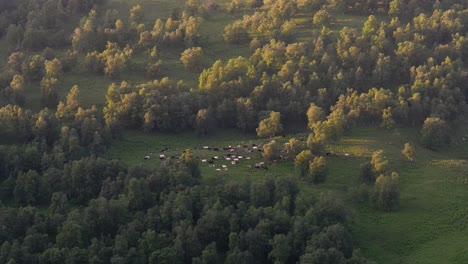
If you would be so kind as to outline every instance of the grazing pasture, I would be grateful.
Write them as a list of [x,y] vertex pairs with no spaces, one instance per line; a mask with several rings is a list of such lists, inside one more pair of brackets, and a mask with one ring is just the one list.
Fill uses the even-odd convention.
[[[461,140],[450,149],[440,152],[433,152],[418,146],[419,133],[414,129],[397,129],[390,132],[376,128],[355,128],[350,135],[346,136],[341,141],[327,145],[327,151],[336,154],[326,158],[330,173],[325,183],[315,186],[309,183],[300,184],[303,193],[318,196],[323,192],[333,192],[345,200],[352,215],[351,228],[355,242],[364,255],[380,263],[441,263],[445,261],[452,263],[466,263],[468,259],[468,250],[465,242],[468,235],[468,208],[464,202],[468,200],[468,164],[466,150],[468,145]],[[229,130],[230,131],[218,131],[214,134],[206,137],[197,137],[193,132],[175,135],[161,134],[146,134],[127,130],[122,141],[114,143],[108,152],[108,157],[119,159],[129,164],[146,166],[157,168],[162,161],[158,158],[162,149],[166,156],[180,155],[184,149],[190,149],[194,156],[198,156],[204,184],[215,182],[220,178],[235,181],[258,181],[270,175],[276,177],[292,176],[297,177],[292,161],[280,161],[275,165],[268,164],[268,170],[247,167],[262,161],[259,152],[250,154],[241,151],[244,159],[234,166],[222,157],[231,152],[220,149],[219,151],[204,149],[214,147],[241,146],[255,144],[262,145],[265,141],[254,136]],[[401,207],[398,211],[389,213],[378,211],[369,204],[356,201],[356,194],[360,184],[358,179],[360,164],[370,160],[372,152],[380,149],[384,150],[385,156],[389,160],[391,169],[398,172],[400,176]],[[400,152],[405,142],[410,142],[415,148],[415,162],[407,161]],[[216,167],[210,167],[208,161],[217,155]],[[289,138],[274,138],[280,143],[286,142]],[[304,138],[307,134],[296,134],[295,138]],[[144,160],[144,155],[152,155],[152,159]],[[225,171],[223,165],[229,169]],[[206,163],[200,160],[207,159]]]

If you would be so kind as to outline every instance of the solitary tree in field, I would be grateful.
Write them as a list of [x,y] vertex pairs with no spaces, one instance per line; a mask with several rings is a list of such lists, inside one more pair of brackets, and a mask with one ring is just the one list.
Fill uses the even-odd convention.
[[259,137],[270,137],[282,132],[283,128],[281,122],[280,123],[281,116],[279,112],[271,112],[268,118],[263,119],[259,124],[259,126],[256,130]]
[[414,159],[414,150],[412,146],[409,143],[405,143],[403,148],[402,151],[403,156],[405,156],[408,160],[413,161]]
[[190,70],[196,70],[196,69],[201,67],[203,56],[203,51],[201,47],[195,47],[187,49],[181,54],[181,55],[180,59],[186,68]]

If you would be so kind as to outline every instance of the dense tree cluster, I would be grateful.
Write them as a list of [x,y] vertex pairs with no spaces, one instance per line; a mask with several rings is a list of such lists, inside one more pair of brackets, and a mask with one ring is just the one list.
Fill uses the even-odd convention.
[[[468,2],[456,0],[433,1],[419,0],[372,1],[368,0],[231,0],[226,11],[214,1],[187,0],[182,10],[174,9],[170,16],[150,19],[141,5],[132,6],[127,20],[116,10],[106,9],[107,0],[0,0],[0,35],[9,55],[0,75],[0,136],[3,142],[18,144],[0,145],[0,263],[369,263],[353,251],[353,243],[346,227],[347,214],[343,204],[326,194],[317,199],[299,193],[296,180],[287,177],[267,178],[262,182],[233,183],[222,180],[200,185],[201,174],[197,159],[188,149],[177,159],[168,160],[158,169],[130,166],[102,157],[112,140],[120,136],[123,129],[140,129],[145,131],[178,132],[194,128],[199,136],[207,136],[215,127],[234,128],[263,137],[278,136],[289,123],[307,123],[310,133],[307,138],[290,139],[283,147],[274,139],[262,145],[264,162],[270,164],[281,158],[293,162],[301,180],[318,185],[326,180],[329,173],[327,163],[334,154],[325,150],[326,143],[338,141],[356,125],[371,125],[390,130],[398,126],[421,126],[421,145],[437,151],[449,145],[451,129],[467,116]],[[224,42],[251,49],[248,56],[216,61],[200,73],[196,88],[160,75],[167,71],[160,53],[180,54],[180,60],[187,70],[198,72],[204,68],[205,56],[213,54],[200,30],[203,22],[215,11],[228,13],[236,20],[224,27]],[[385,212],[399,208],[399,178],[382,151],[375,151],[368,162],[360,165],[361,201],[369,202]],[[73,85],[64,99],[58,96],[64,89],[64,77],[70,70],[103,75],[119,81],[108,86],[104,109],[82,106],[79,86]],[[360,28],[345,27],[338,31],[330,29],[336,13],[388,14],[388,20],[370,15]],[[36,113],[28,109],[28,89],[40,90],[40,108]],[[128,73],[142,71],[151,79],[138,83],[124,80]],[[415,160],[413,145],[406,143],[401,153],[409,160]],[[297,36],[298,24],[305,17],[309,36]]]
[[[385,156],[383,150],[374,151],[370,162],[362,163],[361,168],[360,179],[363,184],[361,191],[363,192],[359,198],[362,202],[369,201],[382,211],[393,211],[398,209],[400,203],[399,184],[399,177],[398,173],[390,170],[389,162]],[[413,157],[412,150],[410,144],[406,143],[402,152],[410,161]],[[372,189],[368,188],[372,186]]]
[[103,111],[106,125],[113,131],[114,135],[119,132],[121,128],[141,128],[149,131],[156,130],[168,132],[182,131],[193,126],[197,112],[193,98],[186,86],[182,82],[176,83],[166,78],[138,85],[132,85],[124,81],[119,85],[114,83],[109,86],[107,93],[107,105]]
[[29,50],[40,50],[46,47],[62,47],[69,44],[68,34],[65,30],[70,21],[79,18],[82,14],[87,12],[94,7],[103,5],[107,0],[91,0],[87,1],[75,0],[66,1],[58,0],[37,1],[35,0],[19,0],[17,1],[1,1],[0,6],[1,13],[0,16],[0,37],[5,36],[12,49],[16,50],[21,48]]
[[[298,188],[295,181],[289,178],[269,179],[253,184],[228,182],[213,186],[199,186],[198,181],[197,164],[192,162],[189,152],[178,161],[152,171],[139,167],[128,168],[119,162],[88,157],[58,165],[37,159],[37,163],[19,163],[30,167],[22,167],[15,177],[2,185],[2,194],[8,191],[13,192],[19,203],[26,206],[18,208],[0,208],[2,228],[0,262],[13,261],[17,263],[63,263],[67,261],[77,262],[128,263],[190,263],[195,262],[234,263],[238,261],[245,263],[273,263],[281,260],[287,263],[318,261],[322,258],[338,258],[342,263],[366,263],[364,259],[355,262],[357,257],[353,257],[353,242],[345,226],[347,214],[342,204],[330,197],[324,196],[317,200],[298,196]],[[39,153],[27,149],[15,151],[24,159],[34,159]],[[2,159],[11,158],[11,150],[1,149]],[[38,210],[34,205],[49,204],[49,210]]]

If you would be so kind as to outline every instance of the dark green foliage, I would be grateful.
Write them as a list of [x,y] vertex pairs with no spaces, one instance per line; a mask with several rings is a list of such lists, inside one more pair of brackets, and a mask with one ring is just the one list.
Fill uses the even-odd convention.
[[315,157],[309,164],[309,173],[308,177],[314,184],[318,184],[323,182],[326,180],[328,173],[328,168],[324,157]]
[[[119,138],[123,129],[142,129],[148,132],[180,132],[194,128],[204,137],[214,131],[214,125],[225,128],[236,128],[246,133],[254,132],[259,122],[258,136],[271,137],[283,132],[281,122],[289,133],[290,124],[307,123],[312,132],[307,141],[307,150],[302,142],[290,140],[285,150],[303,178],[317,184],[323,182],[329,173],[323,154],[331,155],[328,162],[347,163],[329,152],[341,138],[357,125],[378,125],[390,129],[407,125],[418,126],[426,120],[421,130],[421,143],[430,149],[441,150],[450,143],[450,128],[464,118],[467,112],[466,70],[468,54],[466,4],[462,1],[396,0],[392,1],[334,0],[268,1],[232,1],[229,12],[232,16],[246,15],[231,24],[215,24],[227,14],[212,1],[188,0],[183,11],[175,8],[171,16],[145,9],[152,1],[145,1],[129,10],[129,19],[108,7],[122,9],[129,3],[100,0],[0,1],[0,37],[4,38],[4,58],[12,51],[0,77],[0,137],[5,144],[25,143],[21,146],[0,146],[0,263],[367,263],[354,250],[346,228],[346,211],[343,204],[325,195],[315,202],[310,194],[324,191],[321,186],[306,194],[298,195],[298,183],[290,178],[281,177],[251,182],[224,182],[224,175],[215,179],[202,177],[197,157],[187,150],[180,157],[163,161],[160,169],[149,169],[139,166],[128,168],[119,162],[102,159],[112,136]],[[388,176],[389,166],[383,152],[375,152],[371,162],[361,166],[362,190],[360,201],[369,198],[381,211],[397,210],[399,203],[398,176]],[[120,82],[109,86],[106,105],[93,97],[101,85],[99,74]],[[184,50],[182,61],[190,71],[202,69],[201,47],[208,61],[217,61],[198,76],[179,69],[179,54]],[[280,156],[279,142],[263,145],[265,159],[274,163]],[[59,105],[59,95],[64,95],[62,84],[73,85],[79,81],[81,92],[76,85]],[[224,42],[240,45],[231,51],[219,36],[206,36],[224,27]],[[372,13],[361,27],[352,23],[361,17],[343,13]],[[38,109],[35,94],[41,87],[41,106],[58,110]],[[171,81],[165,75],[181,77],[185,82]],[[153,81],[141,81],[145,70],[148,78],[162,77]],[[245,45],[254,37],[249,56]],[[86,81],[86,73],[97,74]],[[96,107],[84,108],[92,103],[101,103]],[[412,160],[411,151],[405,150],[405,155]],[[386,12],[395,19],[381,17]],[[152,48],[149,59],[144,52]],[[343,23],[351,28],[339,29]],[[248,57],[229,58],[241,54]],[[198,77],[198,89],[193,87]]]
[[364,183],[369,185],[373,185],[375,181],[375,177],[376,179],[374,168],[371,162],[367,162],[360,165],[360,180]]
[[393,211],[399,208],[400,198],[398,183],[399,177],[397,173],[393,172],[390,176],[380,175],[376,180],[375,186],[371,198],[372,202],[380,209],[386,211]]
[[[137,167],[127,170],[110,161],[90,158],[67,163],[63,170],[65,185],[52,187],[61,190],[52,194],[49,212],[39,212],[30,207],[19,209],[0,208],[1,216],[0,223],[6,227],[2,242],[2,250],[17,247],[19,251],[24,250],[16,259],[34,257],[39,258],[47,263],[72,259],[77,262],[111,261],[120,263],[138,259],[146,263],[212,263],[241,261],[247,263],[275,261],[297,262],[306,248],[296,248],[291,245],[305,245],[307,241],[316,248],[334,247],[345,258],[351,257],[352,247],[346,232],[339,223],[343,223],[346,217],[337,202],[325,197],[315,204],[307,202],[308,211],[296,210],[298,188],[295,180],[288,178],[269,178],[265,181],[253,184],[244,183],[236,192],[235,183],[208,186],[169,184],[157,191],[153,185],[154,177],[172,177],[195,165],[188,150],[181,158],[181,165],[170,163],[158,171],[152,171]],[[35,187],[38,179],[43,178],[48,182],[54,181],[50,168],[44,177],[34,171],[29,171],[19,176],[14,188],[17,198],[23,191],[20,202],[28,203],[38,201],[34,194],[44,194]],[[119,178],[113,175],[127,175],[127,187],[120,189],[118,198],[97,197],[95,190],[104,180],[118,184]],[[79,202],[85,206],[69,211],[69,199],[73,202]],[[13,235],[24,238],[21,243],[12,239]],[[212,188],[225,191],[213,195]],[[43,226],[46,221],[51,221],[46,232]],[[324,230],[320,232],[315,225],[320,225]],[[109,242],[104,245],[102,238]],[[250,189],[250,193],[243,190]]]
[[301,152],[295,157],[294,164],[295,168],[299,171],[299,174],[301,178],[305,178],[307,175],[309,171],[309,162],[313,160],[313,156],[310,150],[305,150]]
[[212,111],[209,109],[200,109],[196,115],[195,128],[199,136],[206,136],[213,127],[214,124]]
[[445,121],[439,118],[427,118],[425,121],[423,126],[421,130],[421,143],[426,147],[433,150],[439,150],[449,145],[450,141],[449,130]]

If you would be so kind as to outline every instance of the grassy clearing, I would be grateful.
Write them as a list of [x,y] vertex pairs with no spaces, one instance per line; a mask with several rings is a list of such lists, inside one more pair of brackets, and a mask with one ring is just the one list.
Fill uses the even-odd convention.
[[[337,143],[327,146],[330,151],[336,152],[339,156],[326,158],[330,169],[330,174],[326,182],[316,187],[306,183],[300,185],[305,194],[317,195],[322,192],[333,192],[346,200],[352,214],[351,228],[355,242],[365,255],[379,263],[468,263],[468,252],[465,246],[468,233],[468,209],[464,203],[468,198],[468,163],[465,152],[468,146],[459,144],[449,149],[439,153],[426,150],[418,145],[418,132],[413,129],[399,129],[390,132],[375,128],[358,128]],[[161,149],[168,147],[167,156],[174,155],[189,147],[198,158],[208,158],[215,155],[222,156],[224,151],[217,152],[193,149],[203,145],[221,147],[231,145],[239,145],[256,143],[261,145],[262,140],[253,135],[246,135],[231,130],[222,131],[205,138],[199,138],[193,133],[186,133],[178,135],[158,134],[147,134],[131,131],[125,133],[124,140],[113,144],[108,153],[108,158],[118,158],[129,164],[159,167],[158,155]],[[354,190],[360,186],[358,178],[360,164],[371,159],[372,152],[382,148],[393,169],[400,174],[401,209],[391,213],[381,212],[366,204],[358,204],[352,199]],[[261,180],[268,175],[279,177],[296,174],[292,162],[282,161],[275,166],[270,165],[268,171],[248,168],[247,165],[260,161],[259,154],[252,154],[249,163],[245,160],[238,165],[231,165],[224,161],[218,163],[228,165],[229,171],[219,173],[201,162],[201,169],[204,183],[208,184],[220,178],[236,181],[248,180],[253,181]],[[400,153],[405,142],[409,142],[415,147],[416,161],[410,162],[404,159]],[[145,161],[143,157],[151,153],[157,158]],[[277,142],[284,143],[288,138],[278,138]],[[300,134],[296,137],[302,137],[306,134]],[[345,152],[351,156],[345,157]]]
[[[107,153],[109,158],[116,158],[121,160],[130,165],[141,165],[156,168],[160,166],[159,154],[162,154],[161,150],[168,148],[163,154],[167,156],[180,156],[183,150],[190,149],[194,156],[200,159],[210,159],[215,156],[220,157],[215,162],[218,169],[220,165],[227,165],[228,171],[217,172],[215,168],[210,168],[208,163],[200,163],[200,167],[202,174],[208,179],[213,176],[217,177],[222,176],[238,181],[248,179],[255,181],[260,180],[268,175],[277,176],[287,176],[293,174],[294,170],[293,166],[291,162],[284,161],[275,166],[271,164],[267,170],[248,168],[261,160],[260,152],[256,151],[250,153],[244,152],[242,145],[263,144],[266,140],[259,139],[253,135],[240,134],[234,130],[224,130],[207,137],[198,137],[192,132],[175,135],[163,134],[159,133],[153,134],[146,134],[134,131],[129,131],[125,133],[124,140],[113,144]],[[233,165],[228,161],[224,160],[223,156],[230,153],[231,155],[238,154],[244,156],[237,165]],[[222,147],[235,146],[237,150],[233,152],[222,150]],[[221,148],[221,151],[207,150],[201,149],[205,146]],[[283,138],[276,139],[280,144],[287,140]],[[152,158],[149,160],[142,159],[149,154]],[[248,156],[251,160],[246,160]]]

